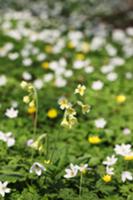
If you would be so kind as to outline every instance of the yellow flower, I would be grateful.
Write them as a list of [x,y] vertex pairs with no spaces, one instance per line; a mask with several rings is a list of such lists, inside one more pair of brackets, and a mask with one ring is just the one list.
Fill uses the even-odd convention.
[[41,68],[48,69],[49,67],[49,62],[43,62],[41,66],[43,67]]
[[76,59],[79,60],[84,60],[85,58],[84,54],[80,53],[76,54]]
[[128,155],[124,156],[124,159],[128,161],[133,160],[133,155]]
[[100,140],[99,136],[89,136],[88,139],[89,143],[93,144],[97,144],[101,142],[101,138]]
[[28,108],[28,113],[31,114],[35,113],[36,111],[36,107],[34,106],[31,107],[30,105]]
[[79,84],[75,90],[75,94],[77,94],[77,93],[81,95],[82,96],[83,96],[86,89],[87,88],[83,85]]
[[108,175],[105,175],[102,177],[103,181],[107,183],[111,181],[112,179],[112,177],[111,176],[107,174]]
[[124,103],[126,100],[126,96],[124,95],[120,95],[116,96],[116,99],[117,103]]
[[52,46],[50,45],[46,45],[45,48],[46,53],[51,53],[52,51]]
[[73,49],[75,47],[73,42],[71,41],[69,41],[67,45],[69,47],[67,48]]
[[58,113],[56,109],[53,108],[49,110],[47,114],[48,117],[52,119],[57,117]]
[[87,42],[83,42],[81,46],[81,50],[85,53],[87,53],[88,52],[90,48],[88,43]]

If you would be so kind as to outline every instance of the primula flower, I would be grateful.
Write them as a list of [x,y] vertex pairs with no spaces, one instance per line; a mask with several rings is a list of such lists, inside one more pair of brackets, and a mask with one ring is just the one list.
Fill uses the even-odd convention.
[[58,102],[60,106],[61,109],[63,110],[69,107],[70,106],[68,101],[65,97],[61,97],[63,98],[60,98]]
[[77,118],[72,115],[70,115],[69,118],[69,128],[72,128],[77,122]]
[[81,108],[82,106],[82,113],[85,114],[89,112],[90,112],[90,106],[86,104],[82,104]]
[[92,144],[99,144],[101,142],[101,138],[100,140],[99,136],[89,136],[88,138],[88,142]]
[[28,113],[30,114],[34,114],[36,111],[36,107],[34,106],[29,106],[28,109]]
[[10,193],[11,189],[7,187],[8,183],[7,181],[3,183],[0,181],[0,194],[3,198],[4,197],[6,193]]
[[127,180],[132,181],[133,179],[132,173],[128,171],[123,171],[125,172],[122,172],[121,178],[123,183],[124,182]]
[[75,177],[77,175],[79,167],[77,165],[73,165],[71,162],[70,167],[70,168],[65,169],[66,174],[63,176],[68,179],[71,178]]
[[47,115],[49,118],[53,119],[57,117],[58,113],[56,109],[52,108],[53,109],[48,110]]
[[47,170],[46,169],[44,166],[37,162],[35,162],[30,169],[30,173],[34,173],[33,172],[39,176],[41,176],[42,172]]
[[69,106],[66,110],[66,114],[72,116],[76,115],[76,112],[74,108],[71,107],[73,106]]
[[23,102],[27,104],[31,101],[30,100],[29,96],[24,96],[23,98]]
[[65,127],[69,127],[69,123],[67,119],[65,118],[67,117],[64,117],[61,123],[61,126]]
[[25,81],[22,81],[20,85],[22,89],[26,89],[28,85],[29,84]]
[[107,183],[111,181],[112,179],[112,177],[111,176],[107,174],[108,175],[105,175],[102,177],[103,181]]
[[90,105],[86,104],[84,104],[80,101],[77,101],[77,104],[81,106],[82,110],[82,113],[85,114],[89,112],[90,112]]
[[75,90],[75,94],[81,94],[79,95],[83,96],[86,89],[87,88],[83,85],[79,84]]
[[18,110],[15,110],[12,106],[12,108],[6,110],[6,111],[5,115],[10,118],[16,118],[18,115]]

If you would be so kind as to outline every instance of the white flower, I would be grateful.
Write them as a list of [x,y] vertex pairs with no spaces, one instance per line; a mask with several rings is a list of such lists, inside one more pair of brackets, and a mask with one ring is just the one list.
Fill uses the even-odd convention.
[[127,72],[126,75],[126,79],[130,79],[129,80],[133,78],[133,74],[131,72]]
[[41,79],[37,79],[34,81],[34,85],[36,89],[40,90],[43,86],[43,81]]
[[120,66],[124,64],[125,62],[125,60],[123,58],[119,57],[115,57],[110,60],[110,64],[116,66]]
[[92,51],[95,51],[101,48],[101,46],[102,48],[105,43],[105,39],[103,37],[97,36],[93,38],[91,42],[90,47]]
[[73,68],[76,69],[82,69],[84,67],[85,63],[85,62],[80,60],[76,60],[73,64]]
[[112,36],[114,41],[116,41],[122,43],[125,41],[126,36],[123,30],[117,29],[113,31],[113,35]]
[[105,127],[107,123],[104,118],[100,118],[96,120],[95,121],[95,126],[98,128],[104,128]]
[[123,134],[126,135],[130,135],[131,134],[131,130],[128,128],[124,128],[123,130]]
[[15,143],[15,139],[13,137],[11,132],[5,133],[4,133],[0,131],[0,140],[1,140],[5,142],[6,142],[8,147],[12,147]]
[[0,86],[2,86],[6,85],[7,81],[7,79],[5,75],[1,75],[0,78]]
[[115,49],[111,44],[107,44],[106,47],[105,47],[107,52],[109,56],[115,56],[117,53],[116,47]]
[[93,72],[94,71],[94,67],[92,66],[88,66],[84,68],[85,72],[89,74]]
[[18,102],[13,100],[11,103],[11,105],[13,108],[17,108],[18,106]]
[[126,30],[126,31],[129,36],[133,36],[133,27],[128,27]]
[[30,173],[31,173],[35,172],[39,177],[41,175],[43,171],[46,171],[46,168],[44,166],[37,162],[35,162],[30,169]]
[[121,179],[122,177],[122,182],[126,182],[124,181],[128,180],[130,181],[133,180],[133,177],[131,173],[132,172],[127,171],[123,171],[125,172],[122,172]]
[[59,77],[56,78],[55,82],[55,86],[61,88],[59,87],[63,87],[66,86],[67,82],[65,79],[59,76]]
[[34,142],[34,140],[33,139],[29,139],[26,144],[27,144],[28,147],[31,147]]
[[101,67],[101,72],[104,74],[111,73],[113,71],[115,67],[113,65],[109,64],[107,65],[105,65]]
[[28,81],[32,79],[32,75],[28,72],[27,71],[23,72],[22,76],[24,80]]
[[108,167],[107,165],[106,169],[106,173],[109,175],[114,175],[114,168],[112,167]]
[[86,172],[89,168],[90,169],[89,167],[88,169],[88,164],[86,164],[78,166],[79,171],[82,173]]
[[46,57],[47,56],[43,53],[41,53],[37,55],[37,60],[39,61],[43,61]]
[[104,85],[102,81],[98,80],[99,81],[94,81],[92,84],[92,89],[97,90],[101,90],[102,89]]
[[5,140],[7,144],[8,147],[10,147],[14,146],[15,142],[15,140],[12,136],[12,134],[13,133],[9,132],[5,134]]
[[120,145],[116,145],[114,150],[117,155],[120,155],[125,156],[130,154],[131,152],[131,145],[129,144],[124,144]]
[[68,78],[72,76],[73,75],[73,71],[71,70],[66,70],[64,74],[65,77]]
[[103,164],[108,166],[112,166],[113,165],[117,162],[117,157],[116,159],[115,155],[113,155],[110,157],[108,156],[104,162],[103,160]]
[[10,53],[8,56],[10,60],[16,60],[19,56],[19,54],[17,53]]
[[70,168],[65,169],[66,174],[63,176],[66,178],[71,178],[76,176],[78,172],[79,167],[77,165],[73,165],[71,162],[70,167]]
[[9,109],[7,109],[5,115],[10,118],[16,118],[18,115],[18,110],[16,110],[12,107]]
[[112,72],[107,75],[107,79],[110,81],[115,81],[116,80],[118,76],[117,73],[113,72]]
[[43,80],[45,82],[50,82],[53,78],[53,74],[51,73],[47,73],[49,74],[44,75]]
[[7,181],[3,183],[0,181],[0,194],[3,198],[5,195],[5,193],[10,193],[11,189],[7,187],[8,183]]
[[26,66],[30,66],[32,64],[32,60],[29,58],[27,58],[23,60],[23,65]]

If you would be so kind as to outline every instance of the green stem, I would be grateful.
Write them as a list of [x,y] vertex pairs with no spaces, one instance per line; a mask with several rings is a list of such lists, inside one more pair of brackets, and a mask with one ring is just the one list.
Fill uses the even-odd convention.
[[[35,106],[36,110],[35,111],[35,115],[33,123],[33,139],[35,140],[37,129],[38,115],[38,97],[37,92],[35,88],[36,87],[33,87],[34,97],[35,102]],[[32,155],[32,159],[33,159],[35,151],[33,148]]]
[[33,127],[33,137],[35,138],[37,130],[37,126],[38,116],[38,97],[36,89],[34,87],[34,91],[35,103],[36,110],[35,115]]
[[82,188],[83,176],[82,172],[81,171],[80,177],[80,181],[79,192],[79,196],[83,195],[82,194]]

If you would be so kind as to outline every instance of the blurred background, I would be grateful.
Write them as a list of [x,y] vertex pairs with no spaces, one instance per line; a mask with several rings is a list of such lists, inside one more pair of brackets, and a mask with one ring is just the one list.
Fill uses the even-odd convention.
[[73,28],[74,25],[77,28],[83,28],[83,26],[91,26],[96,24],[100,22],[101,23],[106,23],[116,27],[122,28],[133,25],[133,0],[55,0],[57,1],[51,0],[19,0],[21,1],[15,0],[0,0],[0,6],[1,14],[2,16],[2,12],[9,12],[9,10],[23,11],[24,10],[30,10],[33,15],[36,16],[40,17],[43,21],[45,26],[49,27],[58,26],[63,23]]

